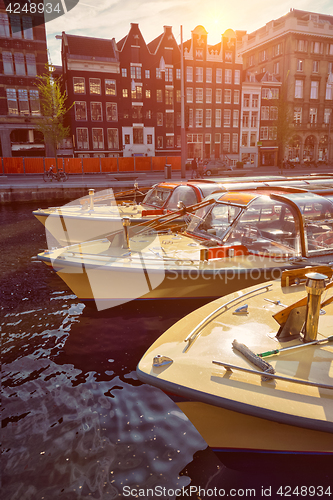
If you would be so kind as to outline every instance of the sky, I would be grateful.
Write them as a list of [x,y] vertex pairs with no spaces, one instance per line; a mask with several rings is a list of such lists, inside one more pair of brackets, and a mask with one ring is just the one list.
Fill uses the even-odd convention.
[[46,24],[48,46],[51,60],[54,65],[61,65],[60,53],[62,41],[54,39],[64,31],[69,34],[113,39],[117,42],[127,35],[131,23],[137,23],[147,44],[163,33],[163,26],[172,26],[173,35],[180,44],[180,26],[183,26],[183,41],[189,39],[196,26],[202,25],[208,33],[208,44],[216,44],[221,40],[221,36],[227,29],[240,30],[245,30],[249,33],[263,26],[272,19],[276,19],[286,14],[291,8],[333,15],[333,0],[282,0],[278,1],[266,0],[79,0],[79,4],[66,14]]

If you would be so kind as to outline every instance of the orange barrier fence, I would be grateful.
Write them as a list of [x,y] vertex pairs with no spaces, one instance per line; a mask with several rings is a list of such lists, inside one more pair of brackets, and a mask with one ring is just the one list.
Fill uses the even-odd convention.
[[[181,157],[120,157],[118,158],[58,158],[58,168],[64,168],[67,173],[72,174],[99,173],[137,172],[163,171],[166,165],[171,165],[172,171],[181,170]],[[55,158],[47,158],[39,157],[33,158],[29,157],[25,158],[15,157],[10,158],[1,158],[2,168],[0,168],[0,175],[13,174],[41,174],[52,166],[55,167]]]

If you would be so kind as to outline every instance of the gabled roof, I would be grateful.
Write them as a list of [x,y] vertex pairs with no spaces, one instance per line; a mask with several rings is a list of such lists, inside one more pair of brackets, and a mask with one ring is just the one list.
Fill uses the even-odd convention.
[[68,49],[68,53],[69,57],[75,57],[75,56],[91,58],[96,57],[109,59],[118,60],[118,55],[116,52],[116,48],[114,40],[97,38],[93,37],[89,37],[73,35],[66,34],[67,43]]
[[152,54],[155,53],[159,46],[163,38],[164,33],[163,33],[160,35],[149,43],[148,42],[148,46],[147,44],[149,50]]

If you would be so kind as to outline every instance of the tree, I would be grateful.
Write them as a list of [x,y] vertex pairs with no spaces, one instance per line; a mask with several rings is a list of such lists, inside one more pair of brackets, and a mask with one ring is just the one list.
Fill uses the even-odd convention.
[[277,118],[275,122],[277,133],[278,157],[279,164],[281,165],[284,159],[285,155],[285,150],[286,146],[289,142],[294,131],[292,126],[293,122],[293,118],[288,99],[287,91],[288,89],[286,80],[281,86],[280,91],[279,98],[276,103],[277,109]]
[[70,128],[64,126],[64,119],[65,115],[72,106],[66,109],[66,101],[67,97],[66,92],[62,92],[61,85],[61,77],[53,77],[54,67],[49,64],[46,67],[46,71],[43,76],[38,76],[36,85],[38,89],[41,101],[41,108],[43,119],[36,123],[36,129],[43,133],[45,141],[50,143],[53,147],[56,161],[56,169],[58,173],[57,153],[58,145],[62,140],[69,136],[70,132]]

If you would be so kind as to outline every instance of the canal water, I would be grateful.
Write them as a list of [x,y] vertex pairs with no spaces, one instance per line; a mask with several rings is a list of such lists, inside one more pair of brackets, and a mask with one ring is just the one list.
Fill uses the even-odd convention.
[[181,308],[163,311],[130,303],[111,310],[99,312],[81,303],[58,277],[36,258],[37,253],[47,248],[44,227],[31,215],[37,205],[0,206],[1,346],[2,376],[2,478],[1,499],[6,500],[55,500],[137,498],[220,498],[224,496],[244,497],[247,488],[254,488],[251,497],[282,498],[276,492],[279,487],[312,485],[333,491],[333,484],[327,472],[313,464],[310,470],[292,469],[282,475],[273,466],[268,472],[259,466],[237,470],[226,468],[215,456],[191,424],[172,401],[159,390],[139,382],[135,372],[136,365],[149,345],[171,325],[190,310]]

